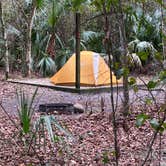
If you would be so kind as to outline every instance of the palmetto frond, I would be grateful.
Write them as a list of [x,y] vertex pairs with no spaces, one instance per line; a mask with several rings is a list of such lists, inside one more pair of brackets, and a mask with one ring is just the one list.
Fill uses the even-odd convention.
[[96,32],[92,31],[83,31],[82,34],[82,39],[86,42],[87,42],[93,39],[98,37],[100,34]]
[[128,62],[130,66],[139,67],[137,68],[142,68],[142,63],[140,57],[135,53],[129,53],[127,54],[128,60]]
[[136,53],[138,54],[143,52],[147,52],[151,58],[154,58],[154,56],[157,51],[154,47],[152,43],[145,41],[140,41],[137,39],[135,40],[134,40],[129,43],[128,44],[128,49],[130,53]]
[[37,66],[39,67],[40,74],[41,72],[43,76],[49,75],[51,73],[55,72],[56,68],[55,63],[52,59],[52,58],[48,56],[44,53],[43,54],[45,55],[39,62]]

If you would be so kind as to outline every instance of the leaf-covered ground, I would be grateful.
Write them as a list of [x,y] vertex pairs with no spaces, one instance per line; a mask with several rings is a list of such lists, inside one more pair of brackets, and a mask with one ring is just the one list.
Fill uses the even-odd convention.
[[[39,103],[50,102],[64,102],[80,103],[84,105],[88,105],[87,109],[89,110],[83,114],[77,115],[55,115],[63,127],[67,129],[72,135],[72,139],[59,140],[59,138],[63,138],[63,134],[56,129],[54,133],[58,135],[57,140],[54,144],[50,142],[48,137],[46,149],[38,146],[33,146],[27,154],[27,147],[25,142],[21,139],[20,132],[16,128],[4,111],[0,108],[0,165],[29,165],[27,164],[37,165],[49,163],[51,165],[80,165],[84,166],[87,165],[91,166],[110,165],[114,165],[114,139],[111,119],[112,119],[110,103],[109,98],[109,94],[87,95],[82,96],[74,94],[70,94],[63,92],[58,92],[48,89],[43,88],[39,89],[37,99],[36,98],[37,108]],[[140,128],[136,128],[135,121],[136,117],[140,112],[145,112],[151,116],[157,116],[157,109],[152,105],[147,106],[141,103],[142,97],[137,96],[138,100],[131,107],[131,115],[124,119],[121,115],[122,108],[118,106],[117,118],[118,126],[119,159],[120,165],[125,166],[133,166],[140,165],[146,154],[151,137],[154,131],[147,122],[146,124]],[[15,90],[22,87],[27,93],[32,94],[35,88],[31,86],[12,84],[1,81],[0,84],[0,100],[8,114],[15,122],[19,127],[19,123],[16,112],[17,102],[15,95]],[[151,154],[151,160],[146,164],[148,165],[155,166],[166,163],[166,146],[165,131],[161,136],[161,143],[158,135]],[[101,113],[100,101],[102,95],[105,99],[106,111]],[[163,98],[162,94],[158,95],[158,100]],[[147,94],[143,92],[141,95],[147,98]],[[41,113],[36,113],[35,118],[39,117]],[[158,152],[161,145],[161,153]],[[40,142],[43,142],[42,137]],[[92,110],[91,115],[90,110]]]

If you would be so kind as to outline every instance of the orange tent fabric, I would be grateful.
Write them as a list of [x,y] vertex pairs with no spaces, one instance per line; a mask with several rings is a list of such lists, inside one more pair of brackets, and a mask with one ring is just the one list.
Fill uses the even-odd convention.
[[[97,53],[89,51],[84,51],[80,52],[80,85],[83,86],[100,86],[109,85],[110,83],[110,70],[109,68],[102,57]],[[59,85],[75,85],[75,71],[76,59],[75,54],[73,54],[63,67],[52,77],[50,79],[52,83]],[[112,76],[113,84],[116,84],[117,81],[115,76],[112,72],[113,78]],[[120,83],[123,81],[119,80],[118,79],[118,83]]]

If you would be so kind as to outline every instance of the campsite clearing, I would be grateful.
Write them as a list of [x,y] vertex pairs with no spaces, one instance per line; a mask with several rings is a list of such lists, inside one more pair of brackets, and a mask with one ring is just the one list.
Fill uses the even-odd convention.
[[[25,154],[24,147],[20,143],[17,133],[17,131],[4,112],[0,108],[0,121],[3,126],[0,126],[1,148],[0,161],[1,165],[15,165],[40,164],[41,162],[52,164],[62,165],[67,163],[69,165],[88,165],[93,164],[94,166],[103,165],[103,161],[108,154],[108,162],[112,163],[114,162],[112,152],[113,154],[113,133],[112,126],[108,119],[110,112],[110,93],[92,94],[83,94],[85,95],[67,93],[53,90],[48,88],[40,87],[36,99],[37,108],[40,103],[64,102],[75,103],[80,103],[85,106],[86,102],[88,106],[88,110],[93,110],[91,116],[88,111],[80,115],[55,115],[61,124],[67,127],[73,135],[76,141],[67,143],[64,149],[64,144],[57,143],[53,146],[50,145],[45,155],[42,150],[38,153],[39,159],[32,151],[30,155]],[[136,101],[139,102],[139,99],[147,96],[146,91],[140,91],[137,99],[132,97],[135,96],[131,90],[131,99],[133,103],[132,108],[133,113],[128,122],[130,128],[129,132],[125,132],[120,121],[118,129],[119,140],[121,149],[121,155],[120,164],[124,166],[129,163],[136,165],[143,159],[143,154],[152,134],[152,130],[148,126],[144,126],[140,129],[136,128],[134,119],[137,113],[144,107],[140,105],[136,105]],[[0,96],[1,101],[13,120],[18,124],[18,119],[16,116],[17,101],[15,95],[15,89],[23,88],[27,93],[32,94],[36,87],[31,85],[17,84],[0,81],[0,85],[1,89]],[[101,112],[100,102],[101,96],[105,98],[106,112]],[[154,92],[154,93],[160,101],[163,97],[162,93]],[[158,142],[156,142],[154,146],[154,154],[158,152]],[[163,135],[162,144],[165,145],[165,135]],[[157,161],[155,156],[152,157],[153,163]],[[164,161],[164,148],[162,154],[162,161]],[[37,112],[35,116],[40,115]],[[62,134],[56,131],[57,134]]]

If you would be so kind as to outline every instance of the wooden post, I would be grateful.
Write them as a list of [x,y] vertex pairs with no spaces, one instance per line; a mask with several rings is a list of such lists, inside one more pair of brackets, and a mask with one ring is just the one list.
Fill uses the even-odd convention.
[[75,77],[76,81],[75,79],[75,85],[76,89],[80,89],[80,13],[76,12],[76,37],[75,35],[76,39],[76,49],[75,47],[76,51],[75,49],[76,53],[76,68],[75,72],[76,70]]

